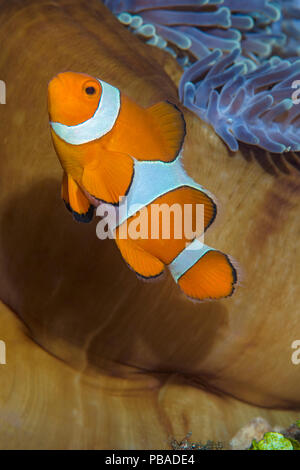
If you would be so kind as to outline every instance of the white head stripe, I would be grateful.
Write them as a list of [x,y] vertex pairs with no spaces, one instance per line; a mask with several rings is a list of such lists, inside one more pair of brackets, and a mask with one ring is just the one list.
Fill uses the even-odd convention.
[[98,139],[110,131],[113,127],[118,116],[120,108],[120,93],[118,89],[101,80],[97,79],[100,83],[102,88],[102,92],[97,109],[92,117],[84,122],[76,125],[70,126],[55,122],[50,122],[51,125],[55,133],[62,139],[68,143],[75,145],[79,145]]

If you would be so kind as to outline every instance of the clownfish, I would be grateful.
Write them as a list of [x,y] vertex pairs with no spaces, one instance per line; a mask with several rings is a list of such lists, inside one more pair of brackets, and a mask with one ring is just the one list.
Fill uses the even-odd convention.
[[191,242],[185,234],[178,238],[173,227],[167,240],[162,236],[161,226],[157,237],[146,236],[135,239],[119,235],[125,223],[134,222],[145,210],[149,228],[153,219],[153,214],[149,209],[155,204],[179,205],[183,210],[186,204],[193,208],[201,204],[204,209],[204,231],[210,226],[216,217],[217,207],[212,195],[187,175],[181,163],[181,155],[186,129],[183,113],[171,102],[161,102],[147,108],[141,107],[115,87],[101,80],[82,73],[65,72],[57,75],[50,82],[48,88],[48,107],[52,140],[63,170],[62,198],[77,222],[88,222],[92,220],[95,208],[102,202],[121,209],[123,200],[129,201],[127,213],[121,212],[121,220],[114,226],[116,243],[125,261],[138,276],[148,280],[160,276],[167,265],[174,279],[185,294],[195,300],[218,299],[232,295],[237,283],[237,272],[231,257],[198,241],[197,227],[193,227],[196,234]]

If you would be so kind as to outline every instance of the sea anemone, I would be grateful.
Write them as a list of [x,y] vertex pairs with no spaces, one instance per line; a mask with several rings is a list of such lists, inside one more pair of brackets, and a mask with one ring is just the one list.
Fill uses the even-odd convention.
[[300,151],[300,135],[299,131],[300,107],[292,101],[293,83],[300,75],[300,0],[254,0],[248,2],[237,0],[106,0],[105,4],[132,33],[141,37],[148,44],[156,46],[171,53],[184,70],[179,85],[179,97],[185,106],[211,125],[232,151],[238,151],[239,141],[255,145],[274,153]]

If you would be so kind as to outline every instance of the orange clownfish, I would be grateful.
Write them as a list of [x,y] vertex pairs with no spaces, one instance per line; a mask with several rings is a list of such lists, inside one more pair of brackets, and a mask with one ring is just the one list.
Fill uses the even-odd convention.
[[[183,115],[176,106],[168,102],[160,102],[146,109],[138,105],[114,87],[103,81],[81,73],[66,72],[59,74],[50,81],[48,89],[48,105],[52,138],[56,152],[63,168],[62,196],[67,207],[78,222],[90,222],[95,208],[102,202],[116,207],[120,219],[113,228],[116,242],[126,263],[142,278],[151,279],[161,275],[167,265],[174,279],[185,294],[195,300],[218,299],[232,295],[237,282],[237,273],[233,262],[229,256],[200,242],[197,237],[201,234],[196,226],[194,210],[197,205],[204,207],[204,222],[200,228],[206,230],[216,217],[216,205],[211,194],[187,175],[181,164],[181,154],[185,133],[185,123]],[[192,242],[185,233],[178,237],[174,223],[167,238],[163,237],[161,224],[154,237],[149,233],[154,222],[153,205],[173,207],[174,203],[182,209],[192,207],[192,214],[194,235]],[[124,228],[135,222],[142,214],[147,220],[147,236],[136,238],[124,235]],[[159,223],[162,224],[162,213],[158,214]]]

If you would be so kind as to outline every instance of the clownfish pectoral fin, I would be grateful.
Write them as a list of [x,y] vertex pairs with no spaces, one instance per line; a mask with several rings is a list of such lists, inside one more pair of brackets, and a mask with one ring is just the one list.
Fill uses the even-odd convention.
[[67,175],[64,171],[62,186],[62,197],[68,210],[72,213],[73,217],[76,221],[84,223],[88,223],[92,220],[94,212],[94,207],[90,203],[78,185],[70,175]]
[[230,296],[233,294],[237,280],[237,272],[233,264],[233,260],[223,253],[215,250],[209,251],[201,258],[187,271],[178,279],[178,283],[182,291],[189,297],[195,300],[200,300],[219,299]]
[[134,171],[134,164],[133,160],[129,155],[117,152],[102,150],[100,155],[97,156],[89,165],[85,166],[82,178],[82,183],[84,187],[90,195],[98,199],[107,203],[116,204],[120,203],[120,198],[126,194],[132,182]]
[[186,131],[185,120],[183,114],[176,105],[168,102],[160,102],[147,109],[148,114],[150,114],[153,123],[164,143],[166,157],[162,157],[162,160],[167,161],[171,161],[175,159],[182,147]]
[[145,251],[135,246],[133,240],[123,239],[118,239],[117,237],[116,241],[118,248],[119,248],[124,259],[129,266],[138,276],[142,277],[147,280],[160,276],[164,270],[164,265],[159,259]]

